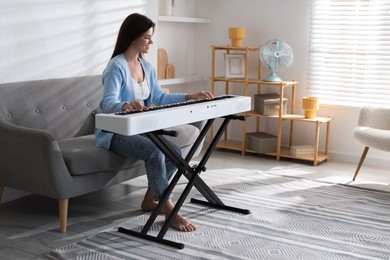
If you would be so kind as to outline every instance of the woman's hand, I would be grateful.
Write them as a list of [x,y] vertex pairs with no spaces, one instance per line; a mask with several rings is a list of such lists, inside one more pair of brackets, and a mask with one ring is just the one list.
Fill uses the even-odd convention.
[[148,108],[140,103],[139,101],[132,101],[134,102],[126,103],[124,104],[122,108],[123,111],[127,112],[136,111],[147,110]]
[[187,101],[190,100],[195,100],[210,99],[210,100],[214,98],[213,94],[207,91],[201,91],[197,93],[187,94],[185,97]]

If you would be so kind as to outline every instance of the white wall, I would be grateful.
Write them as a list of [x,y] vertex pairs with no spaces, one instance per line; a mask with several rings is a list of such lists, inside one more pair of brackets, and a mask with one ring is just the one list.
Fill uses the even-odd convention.
[[[198,73],[210,76],[211,66],[211,45],[224,45],[229,44],[228,27],[246,27],[245,45],[257,47],[267,40],[274,38],[282,39],[292,47],[294,54],[294,61],[291,68],[278,74],[285,80],[298,80],[297,95],[295,105],[297,113],[303,113],[301,106],[301,98],[306,95],[307,81],[307,69],[310,14],[310,6],[311,0],[245,0],[241,1],[227,0],[214,0],[210,1],[197,1],[196,16],[210,18],[210,26],[199,28],[196,39],[198,48],[196,58]],[[331,122],[330,137],[330,161],[339,160],[357,162],[363,149],[363,145],[355,141],[352,136],[353,130],[357,123],[359,108],[347,107],[339,107],[322,105],[317,113],[318,116],[330,116],[335,119]],[[296,122],[294,141],[298,144],[309,144],[314,138],[314,126],[306,123]],[[368,153],[365,164],[378,164],[390,167],[389,153],[373,150]],[[275,122],[262,120],[261,125],[268,131],[277,131]],[[324,148],[325,126],[321,128],[322,137],[320,149]],[[256,75],[255,62],[258,57],[256,53],[252,63],[252,75]],[[222,57],[217,66],[223,71],[224,66]],[[286,135],[283,139],[284,146],[289,143]],[[284,133],[288,132],[288,123],[285,122]],[[224,84],[220,83],[220,92],[224,91]],[[234,135],[239,139],[241,134],[238,130]],[[239,94],[240,88],[238,84],[234,88]],[[256,92],[256,86],[252,86],[252,92]],[[267,86],[266,91],[273,90]],[[206,47],[204,41],[208,43]]]
[[37,79],[66,77],[97,74],[101,73],[112,53],[119,27],[125,17],[133,12],[146,13],[147,7],[146,0],[114,0],[110,1],[100,0],[79,0],[75,1],[55,0],[0,0],[0,83]]

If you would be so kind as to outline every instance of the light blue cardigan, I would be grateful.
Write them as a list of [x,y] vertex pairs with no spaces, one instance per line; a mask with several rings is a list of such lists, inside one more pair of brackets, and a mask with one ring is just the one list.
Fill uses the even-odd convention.
[[[102,74],[103,86],[103,96],[99,106],[103,113],[113,113],[122,111],[123,105],[127,102],[131,102],[135,100],[134,87],[128,63],[123,54],[119,54],[110,60]],[[183,93],[169,94],[164,92],[158,83],[155,70],[151,64],[144,59],[140,59],[141,64],[145,73],[145,77],[149,85],[150,91],[150,96],[145,101],[145,106],[150,107],[151,104],[160,105],[182,102],[185,101],[185,94]],[[96,145],[103,148],[108,149],[110,148],[111,141],[113,133],[104,132],[100,129],[95,129]]]

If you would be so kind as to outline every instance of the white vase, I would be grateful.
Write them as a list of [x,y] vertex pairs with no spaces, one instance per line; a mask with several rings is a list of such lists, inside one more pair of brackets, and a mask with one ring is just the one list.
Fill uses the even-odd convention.
[[160,15],[163,16],[173,16],[174,14],[174,10],[175,0],[160,0]]

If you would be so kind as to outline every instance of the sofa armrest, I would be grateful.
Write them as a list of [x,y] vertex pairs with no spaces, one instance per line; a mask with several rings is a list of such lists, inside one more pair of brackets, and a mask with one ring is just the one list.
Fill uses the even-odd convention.
[[189,124],[192,125],[198,128],[200,132],[206,124],[207,121],[203,120],[205,121],[202,121],[196,122]]
[[0,126],[0,185],[14,188],[58,199],[61,193],[58,189],[63,181],[71,182],[71,177],[67,169],[57,142],[52,135],[45,131],[36,129],[31,129],[2,122]]
[[[201,122],[197,122],[178,126],[172,127],[171,127],[164,130],[172,131],[170,130],[177,132],[177,136],[164,136],[166,139],[174,143],[181,149],[182,155],[184,157],[187,155],[193,145],[195,141],[198,137],[206,122],[204,121],[199,121]],[[204,137],[195,153],[194,152],[194,157],[198,156],[202,148],[204,141]]]

